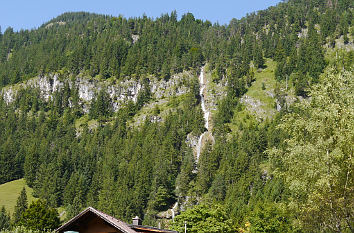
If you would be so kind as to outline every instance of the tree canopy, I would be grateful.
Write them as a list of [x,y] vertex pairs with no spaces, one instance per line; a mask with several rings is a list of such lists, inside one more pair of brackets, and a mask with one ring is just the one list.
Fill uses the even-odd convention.
[[228,219],[225,211],[224,211],[222,206],[216,206],[198,205],[193,208],[187,210],[176,217],[173,223],[172,228],[180,232],[184,232],[186,223],[187,232],[196,233],[228,233],[235,232],[232,222]]
[[[177,201],[186,211],[177,218],[175,229],[183,229],[185,220],[192,231],[224,232],[239,231],[271,232],[352,231],[353,213],[352,153],[353,131],[353,39],[353,3],[348,0],[288,0],[264,10],[249,14],[241,19],[232,19],[228,25],[211,24],[208,20],[196,19],[191,12],[178,17],[175,11],[154,19],[146,17],[129,18],[100,15],[83,12],[65,13],[35,29],[16,32],[10,27],[0,34],[0,184],[23,177],[35,196],[43,200],[27,207],[24,190],[20,196],[14,214],[15,225],[18,221],[28,228],[41,228],[34,219],[49,215],[48,230],[58,223],[54,211],[46,213],[50,208],[65,207],[68,219],[89,205],[125,221],[137,215],[144,218],[144,222],[156,226],[160,214],[172,208]],[[208,83],[203,98],[211,104],[209,139],[196,162],[193,147],[197,139],[205,131],[198,76],[202,66]],[[257,94],[266,94],[271,114],[268,118],[258,118],[243,101],[252,90]],[[109,84],[136,83],[137,93],[126,93],[127,101],[120,102],[113,96]],[[74,83],[84,79],[90,84],[99,84],[91,101],[84,100],[79,94],[80,87]],[[169,94],[158,97],[154,94],[155,81],[163,83],[162,88],[166,88],[176,80],[181,81],[178,86],[179,95]],[[49,80],[49,88],[40,85],[32,88],[31,83],[45,78]],[[257,89],[258,77],[270,82]],[[262,100],[258,111],[264,107]]]
[[57,210],[49,207],[45,201],[38,200],[33,202],[32,202],[29,207],[23,214],[20,221],[20,225],[22,225],[29,229],[34,230],[44,231],[49,230],[53,230],[60,226],[60,221],[59,216]]
[[354,116],[354,97],[353,93],[354,85],[352,74],[347,72],[337,74],[332,71],[327,74],[321,82],[310,89],[311,101],[304,101],[296,104],[291,112],[284,117],[283,121],[278,127],[287,132],[290,138],[285,141],[285,147],[275,147],[268,152],[279,166],[276,169],[278,177],[283,177],[290,189],[292,198],[289,204],[301,214],[304,225],[312,231],[321,230],[326,230],[339,232],[348,229],[353,230],[353,192],[354,184],[353,164]]

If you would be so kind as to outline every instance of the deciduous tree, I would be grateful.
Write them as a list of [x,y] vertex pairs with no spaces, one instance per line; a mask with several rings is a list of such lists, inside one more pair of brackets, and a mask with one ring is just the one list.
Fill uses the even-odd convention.
[[59,216],[57,210],[52,208],[48,206],[46,202],[41,200],[37,200],[37,201],[31,203],[28,209],[24,212],[20,221],[20,225],[22,225],[29,229],[36,230],[51,230],[55,229],[59,226],[60,222]]
[[313,87],[310,92],[311,100],[301,102],[296,104],[293,112],[285,116],[279,127],[290,135],[285,147],[275,147],[267,152],[276,163],[280,164],[276,170],[276,174],[284,179],[291,192],[292,197],[289,205],[295,208],[301,216],[303,227],[310,231],[330,231],[341,232],[345,230],[353,231],[354,213],[354,175],[353,171],[354,163],[353,157],[354,127],[354,80],[351,72],[336,74],[331,72],[326,75],[321,83]]

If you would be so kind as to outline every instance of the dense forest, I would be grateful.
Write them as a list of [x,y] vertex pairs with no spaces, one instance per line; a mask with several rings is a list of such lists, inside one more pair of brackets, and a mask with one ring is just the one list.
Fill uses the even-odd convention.
[[[143,218],[144,224],[158,226],[160,212],[168,210],[177,202],[184,208],[173,222],[164,221],[163,226],[182,231],[186,220],[191,232],[354,232],[354,198],[353,169],[354,117],[353,74],[354,52],[353,2],[349,0],[289,0],[264,10],[249,14],[240,20],[234,19],[226,26],[197,19],[190,13],[178,17],[175,11],[155,19],[146,17],[134,18],[115,17],[82,12],[63,14],[35,29],[15,32],[11,27],[0,33],[0,150],[0,184],[25,177],[27,185],[34,189],[34,195],[53,208],[64,206],[68,220],[89,205],[128,222],[137,215]],[[112,110],[113,101],[105,91],[101,90],[90,103],[88,113],[84,111],[80,103],[77,87],[68,83],[45,100],[38,88],[20,89],[12,102],[7,101],[1,89],[41,76],[60,73],[61,79],[73,80],[79,75],[102,81],[113,80],[117,83],[136,78],[144,81],[136,101],[128,101],[116,111]],[[282,108],[273,117],[260,120],[250,114],[244,122],[241,113],[244,108],[240,100],[255,80],[255,73],[266,68],[266,60],[277,62],[274,74],[277,85],[290,85],[298,100]],[[226,92],[212,115],[214,143],[205,143],[198,163],[187,141],[189,135],[197,136],[205,131],[198,80],[200,70],[205,64],[215,84],[226,83]],[[189,72],[196,77],[186,84],[188,91],[182,96],[171,99],[162,121],[148,120],[160,114],[160,109],[154,109],[152,115],[137,127],[128,123],[152,100],[149,85],[149,76],[168,81],[171,77],[185,71]],[[25,224],[26,209],[18,209],[10,224],[5,209],[0,212],[0,228]],[[97,123],[95,127],[87,123],[77,127],[82,119]],[[280,87],[277,100],[286,102]],[[236,126],[231,123],[236,117],[240,122]]]

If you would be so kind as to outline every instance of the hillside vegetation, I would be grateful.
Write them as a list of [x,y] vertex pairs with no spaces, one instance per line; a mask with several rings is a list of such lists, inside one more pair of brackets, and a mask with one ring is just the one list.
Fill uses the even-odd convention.
[[33,196],[33,190],[29,187],[26,184],[24,179],[18,179],[20,180],[16,180],[3,184],[0,185],[0,206],[5,206],[6,210],[7,210],[12,214],[13,214],[15,205],[18,198],[23,187],[27,188],[26,189],[28,201],[30,203],[36,199]]
[[[81,12],[63,14],[36,29],[14,32],[10,27],[0,34],[0,184],[24,178],[36,197],[45,200],[50,207],[65,207],[67,220],[86,207],[91,206],[127,222],[137,215],[144,219],[143,224],[183,230],[185,220],[191,232],[352,232],[354,228],[353,174],[353,64],[354,60],[353,41],[353,2],[348,0],[289,0],[264,10],[250,14],[240,20],[234,19],[226,26],[195,19],[192,13],[184,14],[179,21],[175,11],[155,19],[146,17],[134,18],[114,17]],[[205,129],[198,78],[201,68],[205,66],[206,89],[203,95],[211,112],[211,128]],[[213,135],[203,142],[202,151],[198,162],[194,152],[198,137],[207,130]],[[172,222],[168,210],[175,206],[179,216]]]

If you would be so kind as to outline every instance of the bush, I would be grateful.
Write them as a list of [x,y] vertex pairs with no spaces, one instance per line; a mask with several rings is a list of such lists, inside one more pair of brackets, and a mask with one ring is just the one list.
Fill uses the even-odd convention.
[[28,209],[24,212],[20,221],[20,225],[21,225],[31,230],[36,231],[43,231],[53,230],[60,226],[60,221],[57,210],[49,207],[45,201],[38,200],[36,201],[31,203],[31,204]]
[[6,230],[0,230],[0,233],[54,233],[54,231],[46,231],[32,230],[27,228],[23,226],[17,226],[17,227]]

